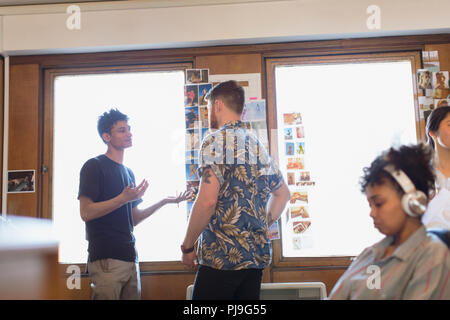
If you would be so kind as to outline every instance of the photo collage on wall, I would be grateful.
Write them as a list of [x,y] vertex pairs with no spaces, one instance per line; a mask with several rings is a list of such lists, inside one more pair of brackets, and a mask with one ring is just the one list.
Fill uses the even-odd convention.
[[209,127],[207,101],[205,100],[205,96],[213,86],[209,81],[209,69],[187,69],[186,74],[185,95],[184,93],[185,103],[186,141],[186,151],[185,160],[187,189],[194,189],[194,196],[192,200],[187,202],[187,219],[188,219],[199,188],[198,160],[202,139],[209,134]]
[[283,229],[292,240],[293,248],[297,250],[312,248],[313,244],[311,227],[312,223],[311,213],[308,205],[310,201],[308,196],[311,189],[315,184],[305,158],[307,159],[308,147],[305,143],[305,133],[304,120],[301,113],[297,112],[283,114],[283,143],[282,148],[279,152],[283,159],[280,163],[284,163],[286,167],[281,169],[286,173],[286,181],[291,193],[291,198],[287,205],[285,213],[286,223]]
[[450,106],[450,84],[449,71],[441,71],[439,60],[438,51],[423,51],[422,53],[424,68],[417,71],[418,98],[421,121],[423,119],[425,123],[429,115],[433,109],[443,106]]

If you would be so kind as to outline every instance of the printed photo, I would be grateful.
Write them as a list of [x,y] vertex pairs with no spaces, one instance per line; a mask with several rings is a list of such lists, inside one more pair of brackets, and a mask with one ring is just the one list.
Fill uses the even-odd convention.
[[291,195],[290,203],[293,204],[297,202],[297,201],[300,202],[308,203],[308,195],[306,191],[294,191],[296,192],[292,192]]
[[201,83],[202,78],[201,69],[187,69],[186,72],[186,84],[194,84]]
[[420,96],[418,98],[419,108],[422,110],[426,110],[433,109],[434,107],[434,101],[432,97]]
[[295,172],[288,172],[287,175],[287,184],[290,185],[295,185]]
[[192,150],[199,149],[200,147],[200,135],[199,130],[192,130],[192,129],[186,131],[186,150]]
[[305,154],[305,143],[303,142],[297,142],[296,145],[296,152],[295,150],[296,155],[301,155]]
[[310,181],[310,172],[308,171],[302,171],[304,172],[300,172],[300,181]]
[[185,107],[194,106],[198,106],[198,85],[186,85],[185,88]]
[[299,139],[303,139],[305,137],[304,134],[304,128],[303,126],[299,126],[297,127],[296,128],[296,137]]
[[192,201],[196,201],[195,200],[198,194],[199,188],[199,181],[187,181],[186,184],[186,190],[193,190],[193,194]]
[[35,192],[35,170],[9,170],[8,173],[8,184],[7,193],[28,193]]
[[265,101],[266,100],[251,100],[253,101],[246,102],[241,116],[241,120],[244,121],[259,121],[266,120]]
[[211,133],[209,129],[207,128],[202,128],[201,131],[201,141],[203,141],[205,137]]
[[197,107],[188,107],[186,108],[185,109],[185,114],[186,128],[188,129],[195,128],[199,127],[199,112]]
[[290,216],[292,219],[297,218],[301,218],[305,219],[310,218],[307,207],[303,206],[296,206],[290,208]]
[[442,89],[449,88],[449,72],[447,71],[440,71],[438,72],[434,72],[433,75],[433,88],[436,89]]
[[269,227],[268,232],[269,236],[269,240],[275,240],[280,239],[280,234],[279,230],[278,221],[276,221]]
[[283,113],[284,123],[286,125],[297,125],[302,124],[302,118],[300,113],[285,113],[284,115]]
[[198,150],[189,150],[191,151],[186,151],[186,157],[185,155],[186,164],[190,164],[195,163],[193,164],[198,164]]
[[199,180],[198,171],[198,165],[196,164],[186,164],[186,180],[189,181],[195,180]]
[[294,156],[294,143],[292,142],[288,142],[286,143],[285,144],[285,155],[288,156]]
[[293,129],[291,128],[284,128],[284,136],[285,140],[292,140],[293,138]]
[[200,106],[207,105],[207,101],[205,98],[206,95],[212,87],[212,84],[202,84],[198,86],[199,96],[199,104]]
[[287,164],[287,169],[289,170],[293,170],[297,169],[301,170],[304,169],[304,159],[302,158],[287,158],[288,163]]
[[450,106],[450,99],[434,99],[434,108],[436,108],[444,106]]
[[209,69],[201,69],[201,82],[204,83],[208,83],[209,81]]
[[418,85],[419,89],[431,89],[432,87],[432,72],[428,70],[424,69],[420,69],[417,73],[418,73]]
[[309,229],[311,225],[311,222],[309,221],[296,221],[298,222],[293,222],[293,231],[295,234],[299,234],[303,233]]
[[203,128],[207,128],[209,127],[208,112],[208,108],[206,107],[201,107],[199,108],[200,118],[201,125]]

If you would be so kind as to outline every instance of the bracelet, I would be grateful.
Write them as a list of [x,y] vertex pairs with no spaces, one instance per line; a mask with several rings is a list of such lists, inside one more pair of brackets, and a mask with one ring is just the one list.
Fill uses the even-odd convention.
[[194,252],[194,247],[189,248],[185,248],[182,244],[181,246],[181,250],[183,254],[187,254],[192,252],[193,250]]

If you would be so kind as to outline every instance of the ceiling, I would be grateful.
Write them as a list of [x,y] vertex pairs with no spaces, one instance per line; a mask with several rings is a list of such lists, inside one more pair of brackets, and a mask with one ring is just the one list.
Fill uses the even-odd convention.
[[[5,6],[14,6],[33,5],[54,4],[76,3],[87,2],[101,2],[106,0],[0,0],[0,7]],[[111,1],[127,1],[125,0],[108,0]]]

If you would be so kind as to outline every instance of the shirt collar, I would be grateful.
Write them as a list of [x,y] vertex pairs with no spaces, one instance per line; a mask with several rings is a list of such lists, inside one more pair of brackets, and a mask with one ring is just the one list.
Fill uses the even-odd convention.
[[[419,229],[414,232],[407,240],[396,249],[390,257],[395,257],[399,259],[404,261],[408,259],[414,252],[417,248],[419,244],[423,242],[426,238],[426,228],[422,225]],[[393,242],[393,236],[387,236],[373,247],[375,254],[378,255],[378,254],[382,255],[387,247]]]
[[245,128],[243,129],[247,128],[245,124],[245,123],[241,122],[243,121],[238,120],[234,120],[225,124],[222,128],[223,129],[228,129]]

